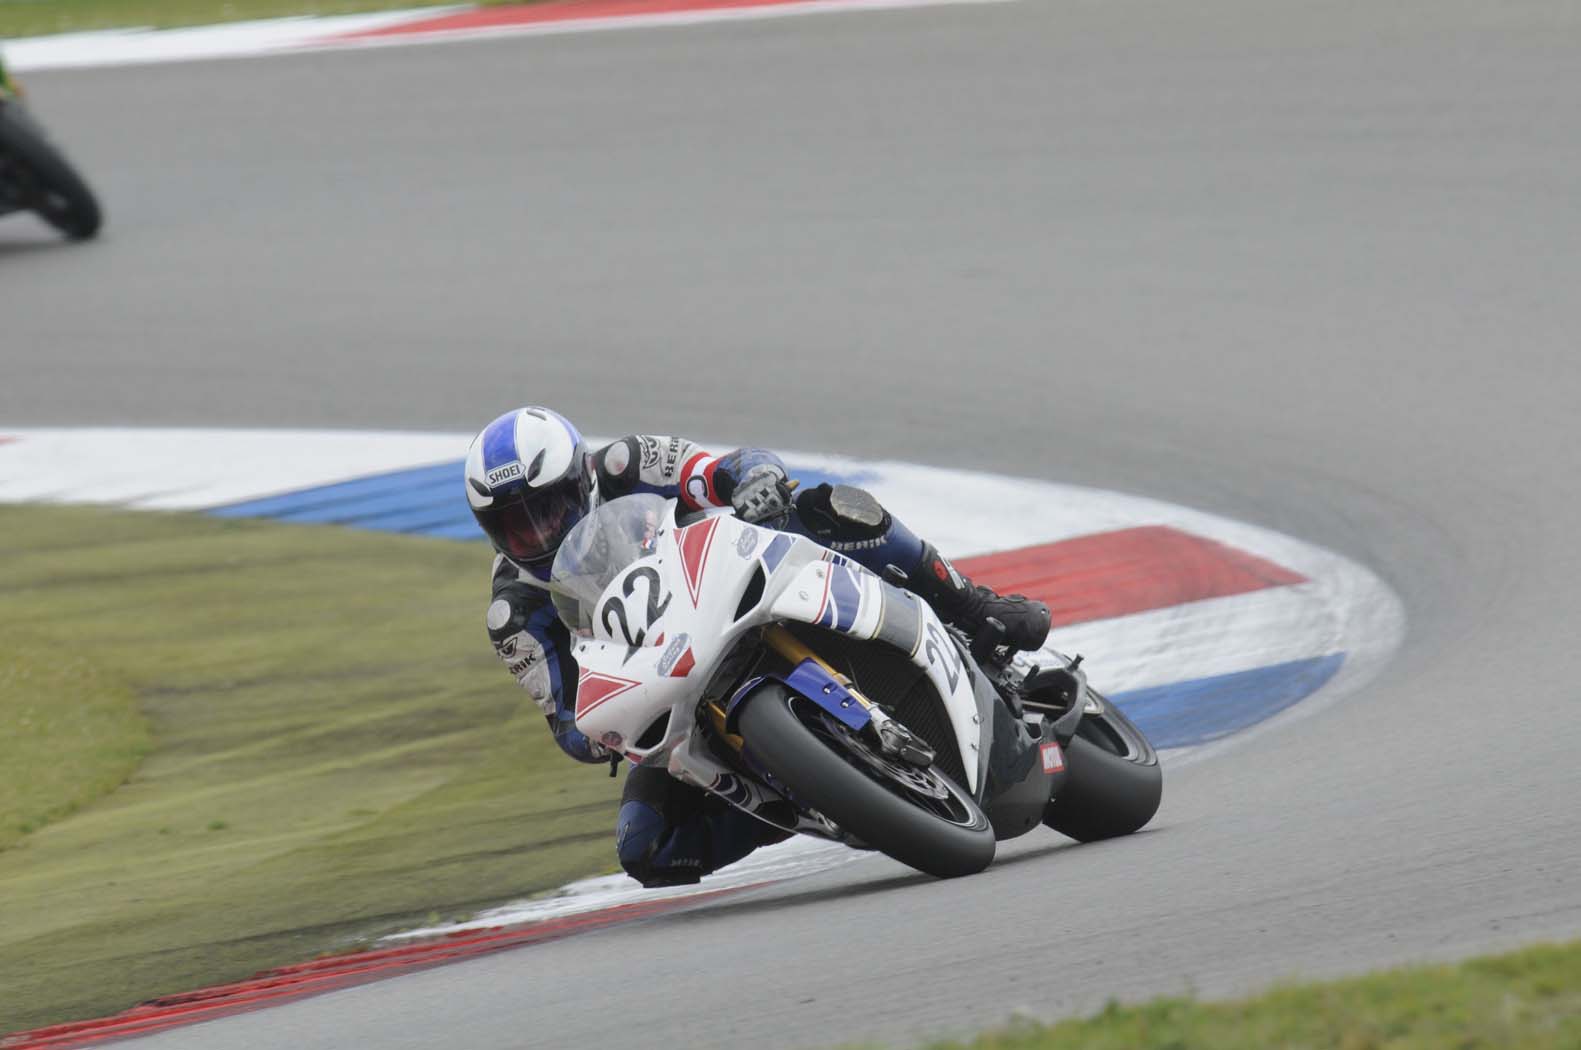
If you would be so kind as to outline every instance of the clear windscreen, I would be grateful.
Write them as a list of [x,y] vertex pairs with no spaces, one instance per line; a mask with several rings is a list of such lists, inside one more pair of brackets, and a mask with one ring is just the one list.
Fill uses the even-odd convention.
[[666,516],[668,501],[654,494],[635,494],[604,503],[580,521],[562,541],[551,570],[550,587],[559,616],[570,630],[586,634],[591,628],[594,605],[607,586],[628,566],[655,551],[658,531]]

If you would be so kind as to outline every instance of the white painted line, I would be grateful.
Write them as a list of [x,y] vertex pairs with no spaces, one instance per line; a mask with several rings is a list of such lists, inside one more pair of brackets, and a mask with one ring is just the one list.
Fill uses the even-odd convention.
[[[1302,584],[1183,604],[1122,617],[1061,627],[1050,634],[1049,647],[1066,654],[1086,653],[1094,658],[1088,678],[1095,689],[1109,694],[1251,670],[1344,651],[1344,625],[1339,610],[1311,590],[1320,584]],[[1126,653],[1124,660],[1112,660],[1114,653]]]
[[101,428],[0,430],[19,439],[0,446],[0,502],[44,501],[79,502],[86,492],[91,501],[140,509],[181,510],[200,509],[422,465],[462,459],[471,435],[398,432]]
[[330,50],[345,50],[453,42],[506,37],[545,36],[616,30],[672,28],[714,23],[971,4],[1010,3],[1016,0],[790,0],[750,7],[659,11],[635,15],[599,16],[529,23],[470,27],[366,37],[352,36],[474,9],[469,5],[442,6],[357,15],[278,18],[174,29],[137,28],[19,38],[4,44],[7,67],[19,74],[49,70],[235,58]]
[[697,885],[645,890],[623,873],[578,880],[542,898],[519,901],[486,911],[466,921],[405,931],[383,938],[383,944],[465,931],[541,921],[631,903],[682,898],[724,889],[785,880],[826,871],[853,861],[871,858],[873,854],[859,852],[839,844],[805,837],[758,849],[743,860],[705,877]]
[[470,4],[359,15],[273,18],[176,29],[135,28],[21,38],[5,42],[4,53],[8,69],[19,74],[46,70],[173,62],[250,56],[295,50],[324,37],[373,30],[469,8]]

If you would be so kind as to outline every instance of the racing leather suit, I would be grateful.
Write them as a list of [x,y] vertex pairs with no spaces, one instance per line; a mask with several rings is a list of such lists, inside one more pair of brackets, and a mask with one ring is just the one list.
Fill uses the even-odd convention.
[[[617,822],[617,850],[623,869],[647,886],[689,883],[741,858],[759,846],[786,837],[781,832],[697,788],[679,782],[659,768],[636,767],[628,774]],[[572,758],[591,764],[609,761],[608,751],[576,729],[574,716],[576,672],[570,633],[556,613],[546,580],[496,555],[487,627],[498,656],[543,711],[557,744]],[[822,485],[799,493],[781,528],[811,538],[881,574],[892,567],[908,577],[905,586],[940,605],[940,589],[960,588],[962,580],[948,562],[887,512],[866,492],[845,486]],[[684,438],[633,434],[593,453],[596,478],[595,501],[600,503],[638,492],[677,499],[690,510],[730,506],[729,496],[737,480],[765,463],[784,469],[777,456],[762,449],[743,448],[718,459]],[[1040,609],[1046,634],[1047,609],[1036,603],[1026,603]]]

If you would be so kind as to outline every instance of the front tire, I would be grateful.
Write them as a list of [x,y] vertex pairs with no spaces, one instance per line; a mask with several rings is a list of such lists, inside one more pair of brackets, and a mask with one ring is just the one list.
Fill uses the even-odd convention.
[[10,165],[12,170],[6,174],[22,194],[19,205],[33,211],[71,240],[84,240],[94,237],[102,224],[102,212],[95,196],[71,164],[47,139],[40,128],[16,102],[2,102],[0,106],[0,165]]
[[946,879],[983,871],[994,858],[995,840],[991,825],[968,792],[934,769],[916,774],[944,794],[936,813],[903,796],[904,787],[881,776],[872,758],[876,753],[853,735],[819,707],[777,681],[766,681],[743,701],[738,725],[750,754],[801,801],[865,843],[918,870]]

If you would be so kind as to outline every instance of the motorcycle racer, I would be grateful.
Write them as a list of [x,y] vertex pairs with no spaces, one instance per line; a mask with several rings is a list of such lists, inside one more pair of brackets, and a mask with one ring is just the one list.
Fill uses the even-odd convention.
[[[558,745],[572,758],[593,764],[609,761],[609,752],[575,728],[576,669],[569,632],[558,616],[547,586],[554,557],[564,537],[595,505],[637,492],[675,498],[690,511],[729,508],[746,522],[803,535],[859,563],[928,601],[943,619],[974,636],[992,620],[1004,628],[1003,642],[1015,649],[1039,649],[1048,635],[1050,620],[1048,606],[1017,595],[1002,596],[963,577],[945,557],[892,516],[867,492],[850,486],[825,484],[797,493],[779,456],[763,449],[741,448],[718,458],[679,436],[631,435],[591,452],[572,423],[549,409],[530,405],[498,416],[475,437],[464,464],[469,507],[496,549],[486,627],[498,655],[544,713]],[[772,827],[655,767],[636,767],[628,774],[617,822],[617,850],[623,869],[646,886],[686,884],[741,858],[760,846],[786,837]]]

